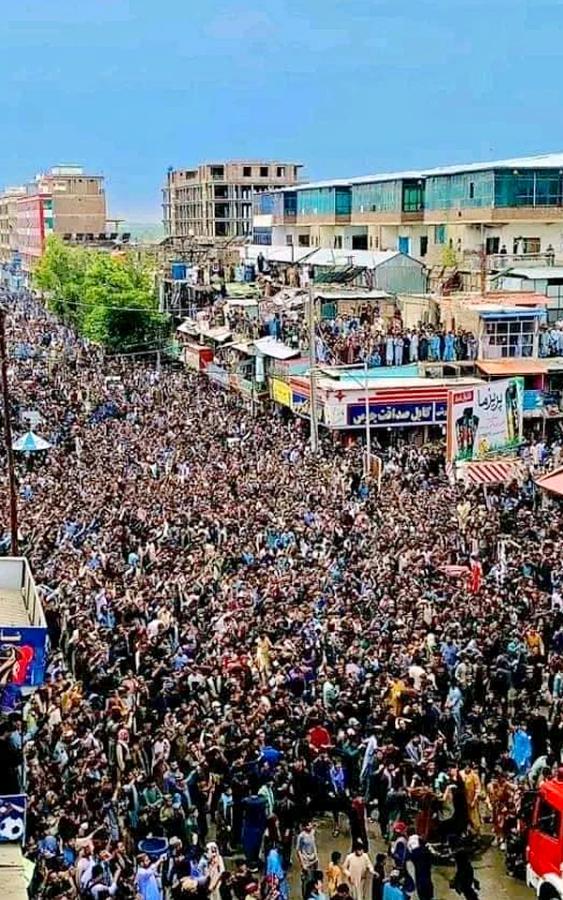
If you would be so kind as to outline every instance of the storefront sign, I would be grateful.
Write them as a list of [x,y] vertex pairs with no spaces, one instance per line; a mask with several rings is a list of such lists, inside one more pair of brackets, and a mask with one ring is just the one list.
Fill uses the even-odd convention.
[[278,378],[271,378],[270,382],[271,388],[271,395],[273,400],[278,403],[285,406],[291,407],[292,403],[292,394],[291,389],[287,383]]
[[[393,427],[438,424],[442,424],[446,419],[446,403],[442,401],[431,401],[420,403],[374,404],[369,404],[370,425],[374,427]],[[366,413],[365,404],[350,404],[348,408],[348,426],[361,426],[366,424]]]

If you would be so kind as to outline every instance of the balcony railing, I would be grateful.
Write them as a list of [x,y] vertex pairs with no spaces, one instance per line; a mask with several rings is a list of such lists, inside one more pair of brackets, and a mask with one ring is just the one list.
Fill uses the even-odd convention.
[[[518,267],[543,267],[563,264],[563,257],[559,256],[554,252],[545,252],[541,253],[515,254],[485,254],[484,259],[485,268],[488,273],[500,271],[504,269]],[[481,271],[483,264],[483,255],[481,250],[464,251],[462,255],[462,266],[470,268],[471,271]]]

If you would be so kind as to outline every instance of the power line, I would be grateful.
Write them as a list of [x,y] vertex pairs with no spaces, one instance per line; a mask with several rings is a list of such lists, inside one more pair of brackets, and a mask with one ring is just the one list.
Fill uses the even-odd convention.
[[[168,316],[169,314],[161,312],[159,309],[145,306],[143,307],[139,307],[104,304],[103,303],[102,308],[112,310],[135,311],[156,313],[163,316]],[[60,301],[62,306],[86,307],[93,310],[97,306],[92,304],[80,301],[67,300],[69,301]]]

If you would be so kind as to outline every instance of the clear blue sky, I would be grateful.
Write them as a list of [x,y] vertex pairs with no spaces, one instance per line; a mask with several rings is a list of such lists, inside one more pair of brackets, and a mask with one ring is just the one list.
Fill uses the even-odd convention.
[[207,159],[250,156],[302,160],[310,177],[337,177],[393,169],[489,159],[563,149],[561,98],[563,0],[222,0],[3,0],[0,11],[0,108],[1,115],[0,184],[13,184],[54,163],[77,162],[106,175],[111,213],[146,219],[159,219],[160,187],[167,165],[184,166]]

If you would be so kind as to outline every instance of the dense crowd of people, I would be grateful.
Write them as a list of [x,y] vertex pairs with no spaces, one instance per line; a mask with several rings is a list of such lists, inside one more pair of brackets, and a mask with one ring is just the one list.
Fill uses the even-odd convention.
[[[450,362],[475,359],[477,354],[477,340],[472,333],[462,329],[451,331],[439,326],[421,324],[415,328],[405,328],[398,310],[392,318],[382,316],[377,305],[363,304],[357,313],[339,314],[332,318],[328,316],[322,319],[316,328],[316,356],[319,361],[333,365],[352,364],[366,361],[370,367],[410,365],[420,362]],[[309,335],[304,309],[277,310],[258,319],[253,317],[246,311],[233,308],[225,316],[225,322],[233,332],[255,339],[266,335],[304,351],[308,350]],[[215,312],[215,322],[221,321],[222,313],[219,307]]]
[[[271,411],[252,418],[239,399],[179,369],[104,355],[55,321],[31,296],[9,297],[8,336],[14,421],[30,408],[41,418],[36,430],[54,445],[43,457],[29,456],[18,463],[21,549],[31,562],[49,626],[51,646],[45,684],[24,700],[22,729],[16,712],[3,715],[2,751],[24,749],[28,799],[26,853],[35,863],[34,895],[43,898],[211,898],[217,900],[285,899],[298,871],[304,900],[399,900],[414,893],[422,900],[434,898],[432,870],[442,852],[453,863],[452,886],[468,899],[479,895],[469,850],[482,838],[485,817],[500,848],[512,842],[521,794],[556,770],[563,748],[563,644],[561,510],[543,509],[525,483],[487,493],[450,484],[440,450],[405,445],[388,452],[381,494],[363,479],[360,451],[327,444],[313,457],[300,422],[285,422]],[[331,821],[335,845],[349,835],[349,851],[322,858],[317,825]],[[0,509],[0,534],[10,535],[6,502]],[[388,853],[375,853],[374,834],[388,844]],[[1,496],[8,496],[2,459]]]
[[[315,353],[319,362],[331,365],[350,365],[367,362],[370,368],[402,366],[428,362],[442,363],[469,362],[477,359],[479,343],[477,336],[466,328],[448,329],[442,324],[420,323],[415,327],[406,327],[397,308],[392,316],[383,316],[377,303],[360,305],[355,312],[332,314],[332,310],[327,311],[316,326]],[[258,317],[244,308],[231,307],[226,313],[220,303],[216,308],[207,309],[200,315],[210,316],[215,325],[226,325],[234,334],[253,339],[269,336],[307,353],[309,346],[309,333],[304,306],[291,309],[273,308]],[[563,357],[563,330],[560,323],[542,324],[538,330],[536,352],[540,358]],[[526,357],[534,353],[534,344],[530,337],[530,342],[509,348],[511,355]],[[492,358],[503,356],[503,344],[488,345],[488,355]],[[492,335],[485,334],[482,341],[489,343]]]

